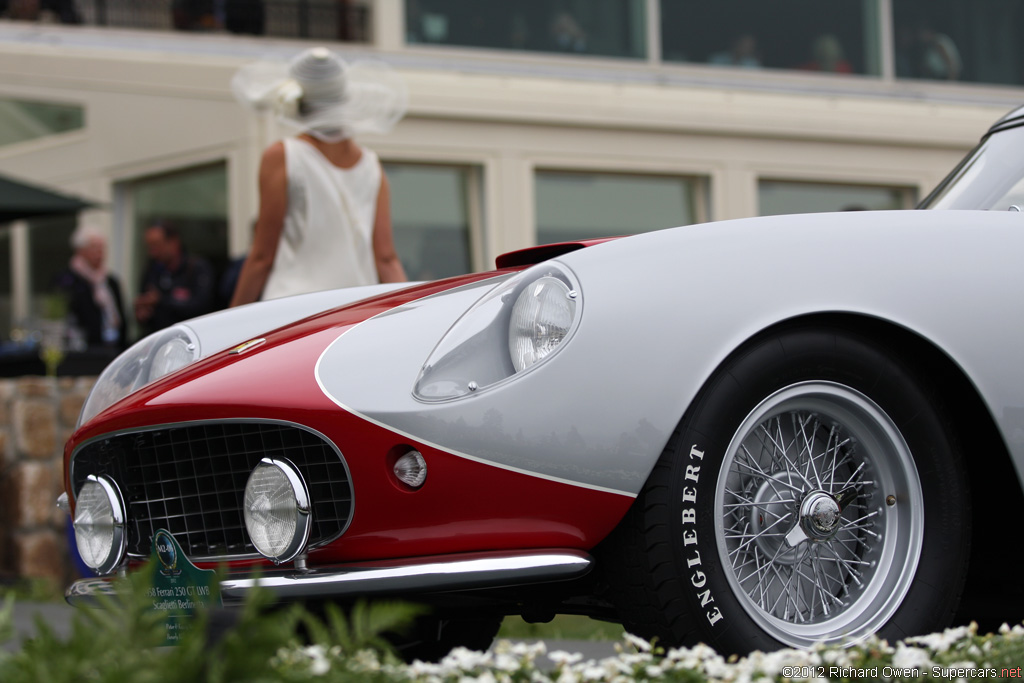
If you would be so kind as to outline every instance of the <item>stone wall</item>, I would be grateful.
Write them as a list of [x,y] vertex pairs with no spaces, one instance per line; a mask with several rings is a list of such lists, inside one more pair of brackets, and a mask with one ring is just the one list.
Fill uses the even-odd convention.
[[69,554],[67,527],[68,516],[56,507],[57,496],[63,491],[63,445],[74,429],[80,409],[95,378],[22,377],[13,379],[0,379],[0,580],[15,580],[21,578],[44,578],[64,585],[72,578],[73,570]]

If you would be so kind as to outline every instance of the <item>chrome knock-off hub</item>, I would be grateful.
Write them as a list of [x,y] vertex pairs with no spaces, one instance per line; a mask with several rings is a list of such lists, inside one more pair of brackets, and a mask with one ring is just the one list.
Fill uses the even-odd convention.
[[822,491],[812,491],[805,496],[800,507],[800,522],[808,536],[812,540],[820,541],[830,539],[838,529],[842,510],[837,500],[829,493]]

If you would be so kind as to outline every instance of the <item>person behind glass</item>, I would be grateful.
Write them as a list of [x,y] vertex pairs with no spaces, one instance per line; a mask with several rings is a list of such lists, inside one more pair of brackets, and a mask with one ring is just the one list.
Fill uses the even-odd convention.
[[823,34],[814,39],[811,50],[811,59],[797,66],[801,70],[848,74],[853,72],[853,67],[845,58],[842,46],[838,38],[832,34]]
[[49,23],[81,24],[82,20],[73,0],[0,0],[0,17],[18,20],[37,21]]
[[549,25],[549,49],[554,51],[583,53],[587,51],[587,34],[581,25],[571,13],[563,10],[555,12],[551,18]]
[[73,253],[67,269],[58,274],[55,281],[55,288],[66,298],[71,325],[87,349],[106,349],[119,352],[126,347],[126,330],[121,287],[116,277],[107,271],[105,264],[106,248],[106,237],[97,229],[81,223],[72,235],[71,242]]
[[927,25],[922,25],[917,32],[920,45],[919,64],[920,77],[937,80],[958,80],[961,76],[963,66],[959,51],[954,41],[948,35],[939,32]]
[[285,65],[262,61],[242,68],[231,83],[239,102],[256,110],[272,108],[280,122],[300,134],[271,144],[263,153],[259,173],[259,212],[251,248],[242,268],[231,306],[315,291],[387,282],[405,282],[406,276],[393,244],[388,181],[376,154],[352,140],[352,135],[363,132],[386,133],[404,114],[407,105],[404,85],[387,65],[366,62],[347,64],[326,48],[310,48]]
[[206,260],[185,250],[178,229],[169,223],[157,222],[146,229],[144,237],[149,260],[141,281],[140,292],[134,303],[136,317],[146,335],[184,320],[209,312],[212,308],[215,284],[211,266]]
[[744,32],[736,36],[732,42],[729,49],[713,53],[708,59],[709,63],[718,66],[734,66],[748,68],[761,68],[761,63],[758,53],[757,40],[753,34]]

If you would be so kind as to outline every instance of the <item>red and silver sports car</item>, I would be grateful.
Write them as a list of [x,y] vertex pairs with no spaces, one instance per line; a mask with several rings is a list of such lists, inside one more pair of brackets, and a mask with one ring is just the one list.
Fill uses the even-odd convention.
[[110,590],[110,578],[152,556],[156,532],[164,530],[199,567],[228,566],[221,594],[229,605],[261,583],[283,601],[346,603],[363,596],[402,596],[433,606],[428,637],[438,646],[487,644],[505,614],[539,620],[570,612],[621,622],[632,632],[673,644],[702,640],[725,652],[857,640],[875,632],[894,638],[936,629],[998,590],[1000,618],[1020,620],[1021,588],[1015,564],[1002,561],[1024,499],[1024,213],[1024,108],[1005,117],[918,210],[782,216],[695,225],[613,240],[543,246],[499,257],[497,270],[418,285],[324,292],[224,311],[159,332],[129,349],[100,376],[65,451],[67,489],[80,553],[98,575],[68,589],[72,602]]

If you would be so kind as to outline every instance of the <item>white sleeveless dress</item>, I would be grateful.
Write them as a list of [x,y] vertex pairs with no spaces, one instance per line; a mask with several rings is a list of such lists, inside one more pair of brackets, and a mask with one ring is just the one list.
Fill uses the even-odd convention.
[[377,201],[383,174],[377,155],[364,147],[359,161],[352,168],[344,169],[335,166],[312,145],[298,138],[286,138],[284,142],[288,192],[288,205],[282,233],[272,268],[261,298],[267,300],[309,292],[378,283],[372,241]]

